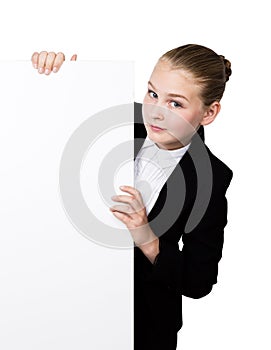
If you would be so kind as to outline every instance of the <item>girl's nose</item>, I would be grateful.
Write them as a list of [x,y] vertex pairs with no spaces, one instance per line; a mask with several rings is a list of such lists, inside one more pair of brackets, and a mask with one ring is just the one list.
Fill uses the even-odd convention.
[[165,108],[158,104],[155,104],[150,107],[149,115],[150,115],[152,119],[164,120],[165,116],[165,110],[166,112]]
[[158,121],[159,126],[160,125],[166,122],[167,116],[166,118],[167,110],[165,107],[161,107],[160,105],[156,104],[144,104],[143,107],[143,119],[145,123],[154,124]]

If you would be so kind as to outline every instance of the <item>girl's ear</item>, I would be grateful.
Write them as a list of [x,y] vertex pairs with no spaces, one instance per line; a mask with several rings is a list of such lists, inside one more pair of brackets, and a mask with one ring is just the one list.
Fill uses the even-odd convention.
[[219,102],[217,101],[215,101],[208,107],[203,116],[202,120],[200,124],[203,125],[207,125],[213,122],[218,114],[221,108],[221,106]]

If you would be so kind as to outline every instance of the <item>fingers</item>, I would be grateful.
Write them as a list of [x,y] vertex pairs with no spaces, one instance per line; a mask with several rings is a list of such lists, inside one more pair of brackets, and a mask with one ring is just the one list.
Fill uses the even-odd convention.
[[[145,208],[142,197],[140,193],[137,189],[128,186],[124,188],[121,189],[124,191],[128,191],[131,195],[132,196],[122,195],[112,196],[111,199],[117,202],[121,202],[129,204],[129,207],[131,207],[132,211],[122,210],[130,214],[133,213],[139,213],[142,209],[146,209]],[[116,205],[111,208],[113,208],[120,211],[119,206]]]
[[114,211],[113,214],[127,226],[130,224],[131,220],[128,215],[125,214],[120,212]]
[[38,52],[34,52],[31,58],[32,64],[35,69],[39,68],[38,67],[38,60],[39,54]]
[[42,74],[43,73],[44,73],[45,68],[45,64],[48,53],[45,51],[43,51],[39,54],[38,59],[38,72]]
[[118,202],[120,202],[128,204],[129,205],[113,205],[110,209],[110,210],[115,211],[117,211],[129,214],[134,214],[136,211],[135,206],[136,208],[136,204],[134,202],[134,198],[129,196],[125,196],[119,195],[120,196],[115,196],[111,197],[112,200]]
[[121,212],[127,214],[133,214],[134,212],[133,208],[132,208],[128,205],[115,205],[109,209],[113,212],[118,211],[116,212]]
[[76,61],[77,59],[77,54],[75,54],[71,57],[71,61]]
[[58,71],[62,65],[65,60],[65,55],[61,52],[60,52],[56,55],[53,65],[53,71],[54,73],[58,72]]
[[135,203],[134,209],[137,211],[138,211],[145,207],[144,206],[143,199],[141,194],[140,191],[135,188],[131,186],[121,186],[120,189],[125,192],[127,192],[131,195],[133,199],[132,203]]
[[48,75],[51,73],[55,59],[56,55],[54,52],[49,52],[46,59],[45,64],[45,74]]
[[[53,71],[54,73],[58,72],[62,65],[65,60],[65,56],[64,53],[60,52],[57,53],[53,52],[41,51],[40,53],[36,52],[33,53],[31,59],[33,67],[38,70],[40,74],[46,73],[44,74],[48,75]],[[76,61],[77,59],[77,54],[75,54],[71,57],[71,61]]]

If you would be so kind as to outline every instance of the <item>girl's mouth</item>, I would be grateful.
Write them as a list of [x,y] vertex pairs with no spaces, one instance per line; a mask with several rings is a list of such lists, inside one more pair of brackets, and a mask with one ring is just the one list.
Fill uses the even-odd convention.
[[153,125],[150,125],[151,129],[152,130],[156,132],[158,132],[161,131],[159,132],[166,130]]

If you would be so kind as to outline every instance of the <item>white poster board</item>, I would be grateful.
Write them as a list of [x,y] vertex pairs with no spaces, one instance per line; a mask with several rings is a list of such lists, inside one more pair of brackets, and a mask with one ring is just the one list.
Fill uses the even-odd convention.
[[[28,62],[0,62],[0,80],[0,117],[1,121],[0,136],[0,283],[0,348],[7,350],[34,350],[85,349],[106,350],[110,349],[123,350],[132,349],[133,339],[133,251],[130,244],[107,244],[106,240],[99,242],[99,232],[86,234],[77,227],[65,204],[60,184],[60,170],[63,155],[69,141],[79,127],[99,113],[115,106],[132,106],[133,101],[134,71],[133,62],[99,61],[65,62],[59,73],[48,76],[38,74]],[[100,207],[100,220],[123,231],[123,235],[128,237],[129,233],[122,223],[109,211],[109,205],[117,203],[97,202],[100,190],[97,186],[97,172],[104,156],[122,142],[133,140],[133,111],[131,107],[127,116],[127,125],[118,125],[105,131],[104,135],[98,134],[94,143],[85,150],[79,174],[82,194],[88,207]],[[115,193],[108,193],[109,197],[120,192],[117,186],[133,184],[133,145],[129,149],[131,160],[121,164],[111,164],[119,169],[114,178]],[[70,159],[71,168],[74,162]]]

